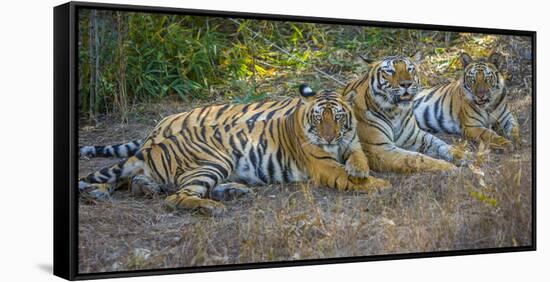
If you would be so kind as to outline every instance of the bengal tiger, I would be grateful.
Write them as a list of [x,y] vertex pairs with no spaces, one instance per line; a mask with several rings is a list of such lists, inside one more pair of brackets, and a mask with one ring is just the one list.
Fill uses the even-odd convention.
[[460,79],[424,90],[417,97],[414,102],[414,113],[420,127],[431,132],[440,132],[461,135],[467,139],[481,141],[496,149],[510,150],[513,146],[512,140],[515,144],[519,144],[519,130],[517,122],[514,116],[509,110],[506,93],[504,76],[499,72],[497,66],[501,65],[502,55],[495,53],[486,58],[475,60],[466,53],[462,53],[459,58],[463,69]]
[[225,210],[224,205],[216,200],[223,199],[225,195],[248,194],[251,190],[245,185],[234,183],[222,183],[227,180],[254,185],[299,182],[311,179],[314,183],[342,190],[361,191],[365,192],[390,186],[387,181],[369,176],[368,161],[361,148],[356,130],[356,121],[351,106],[337,93],[330,91],[314,92],[309,86],[301,85],[300,90],[301,97],[274,102],[264,102],[241,105],[225,105],[209,106],[170,116],[161,121],[145,140],[136,154],[116,164],[79,179],[79,190],[97,198],[107,197],[113,190],[118,180],[134,177],[132,189],[157,191],[160,184],[171,184],[177,187],[177,192],[167,197],[165,202],[169,207],[179,209],[196,209],[211,214],[219,214]]
[[452,162],[461,163],[464,157],[464,150],[459,146],[448,145],[438,138],[419,128],[413,114],[412,102],[421,88],[416,64],[410,59],[403,56],[387,56],[371,65],[370,71],[347,84],[343,90],[343,94],[352,102],[355,115],[358,121],[358,131],[360,142],[367,155],[370,167],[374,170],[407,173],[423,171],[448,171],[457,168]]

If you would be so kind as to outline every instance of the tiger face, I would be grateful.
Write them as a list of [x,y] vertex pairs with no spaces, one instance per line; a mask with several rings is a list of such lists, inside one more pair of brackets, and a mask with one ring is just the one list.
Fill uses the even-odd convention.
[[373,97],[380,107],[388,109],[396,107],[405,108],[410,107],[415,96],[421,89],[420,81],[417,72],[417,68],[411,60],[402,56],[390,56],[382,59],[371,71],[371,77],[370,86]]
[[483,58],[478,60],[473,60],[468,54],[464,53],[459,57],[464,70],[464,73],[461,81],[465,94],[466,99],[471,103],[474,103],[478,106],[485,107],[501,93],[504,86],[504,80],[502,76],[498,71],[497,66],[500,65],[501,55],[494,53],[487,58]]
[[355,134],[355,125],[356,121],[353,117],[351,106],[345,101],[341,95],[331,91],[323,91],[319,93],[315,93],[308,85],[301,85],[300,90],[304,107],[304,113],[302,121],[305,135],[310,143],[319,146],[340,146],[352,140]]

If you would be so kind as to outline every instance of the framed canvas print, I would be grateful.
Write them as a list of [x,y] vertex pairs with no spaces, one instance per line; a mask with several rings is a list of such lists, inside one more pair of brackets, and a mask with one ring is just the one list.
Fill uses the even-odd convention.
[[54,138],[54,274],[69,280],[318,264],[535,250],[535,139],[536,65],[535,32],[527,31],[246,13],[72,2],[54,8]]

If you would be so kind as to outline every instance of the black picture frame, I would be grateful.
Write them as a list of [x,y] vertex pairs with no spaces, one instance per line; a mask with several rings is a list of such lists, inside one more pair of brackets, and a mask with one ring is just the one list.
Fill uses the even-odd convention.
[[[82,2],[70,2],[54,8],[54,265],[54,275],[70,280],[75,280],[188,273],[295,266],[418,258],[481,254],[526,251],[536,251],[536,99],[536,32],[532,31],[422,24],[314,17],[205,10],[110,4]],[[262,262],[245,264],[130,271],[78,274],[78,231],[78,203],[77,199],[78,151],[78,125],[77,114],[78,106],[77,83],[77,15],[80,8],[141,12],[230,17],[255,19],[349,25],[445,31],[527,36],[532,40],[532,56],[533,68],[532,83],[533,87],[532,100],[533,105],[531,114],[533,139],[532,150],[532,246],[477,249],[367,256],[359,257],[334,258],[280,262]]]

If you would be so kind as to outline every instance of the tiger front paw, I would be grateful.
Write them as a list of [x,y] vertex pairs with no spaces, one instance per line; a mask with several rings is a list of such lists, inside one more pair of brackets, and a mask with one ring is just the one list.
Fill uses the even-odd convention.
[[369,176],[369,177],[365,179],[361,179],[361,181],[351,189],[349,189],[353,191],[364,192],[370,193],[371,192],[384,190],[392,187],[392,185],[389,181],[371,176]]
[[363,155],[358,153],[354,153],[356,154],[351,154],[347,161],[346,160],[345,169],[346,173],[350,176],[360,178],[367,178],[369,175],[369,170],[370,170],[366,156]]
[[490,142],[489,146],[493,149],[506,153],[510,153],[510,152],[514,151],[514,143],[511,141],[501,136],[498,136],[498,138],[496,138]]

